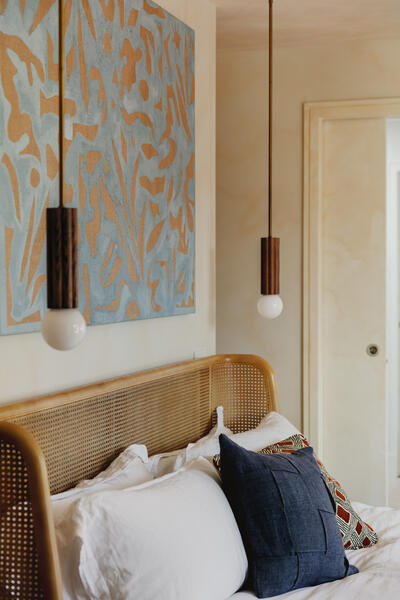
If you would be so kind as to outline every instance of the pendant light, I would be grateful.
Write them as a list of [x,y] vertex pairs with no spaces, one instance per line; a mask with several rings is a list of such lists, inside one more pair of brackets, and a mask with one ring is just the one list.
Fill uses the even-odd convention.
[[65,208],[63,195],[64,187],[64,41],[64,0],[59,0],[59,17],[58,21],[59,37],[59,173],[59,206],[55,208],[48,208],[46,212],[47,226],[47,302],[48,310],[42,322],[41,330],[44,340],[53,348],[59,350],[69,350],[77,346],[83,339],[86,329],[86,323],[78,308],[78,234],[77,208]]
[[280,289],[279,274],[279,261],[280,239],[272,237],[272,125],[273,91],[273,0],[269,0],[269,108],[268,131],[268,237],[261,238],[261,296],[258,301],[257,308],[260,315],[266,318],[273,319],[279,316],[283,309],[283,303],[279,293]]

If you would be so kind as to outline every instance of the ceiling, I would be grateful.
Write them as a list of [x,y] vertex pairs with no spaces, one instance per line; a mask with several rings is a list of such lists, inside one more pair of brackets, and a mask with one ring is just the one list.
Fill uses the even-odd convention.
[[[274,0],[276,41],[283,45],[305,45],[340,40],[365,39],[400,38],[400,0]],[[211,0],[217,7],[218,47],[249,49],[266,47],[267,0]]]

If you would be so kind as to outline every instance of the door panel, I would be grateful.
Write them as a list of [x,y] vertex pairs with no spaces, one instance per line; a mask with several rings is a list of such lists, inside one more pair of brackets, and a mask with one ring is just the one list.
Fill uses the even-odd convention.
[[[385,339],[386,315],[385,300],[386,278],[385,260],[386,256],[386,127],[384,118],[326,119],[321,127],[320,186],[320,352],[322,404],[320,422],[322,426],[323,458],[328,470],[341,481],[351,498],[374,504],[385,504],[386,401],[385,396]],[[379,351],[373,358],[366,353],[368,344],[377,344]]]

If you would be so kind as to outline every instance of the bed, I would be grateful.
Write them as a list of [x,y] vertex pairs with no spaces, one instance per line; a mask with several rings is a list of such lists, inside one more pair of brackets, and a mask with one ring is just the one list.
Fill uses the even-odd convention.
[[[2,545],[0,549],[0,600],[15,598],[23,600],[62,600],[62,585],[50,499],[50,495],[73,487],[78,481],[93,477],[131,443],[146,444],[150,453],[164,452],[180,448],[206,434],[215,421],[216,406],[224,406],[226,424],[235,433],[254,428],[268,412],[280,409],[275,375],[271,367],[259,357],[247,355],[219,355],[155,369],[2,407],[0,411],[0,514],[2,522]],[[359,512],[375,526],[380,536],[380,543],[369,550],[351,551],[351,561],[360,568],[360,574],[345,580],[297,591],[281,597],[291,597],[303,600],[310,598],[393,598],[400,590],[400,511],[358,505]],[[231,597],[235,600],[254,600],[252,593],[241,591]]]

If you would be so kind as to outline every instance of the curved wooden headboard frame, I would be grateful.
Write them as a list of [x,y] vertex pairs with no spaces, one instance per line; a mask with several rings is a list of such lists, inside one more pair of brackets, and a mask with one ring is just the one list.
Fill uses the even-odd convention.
[[225,411],[225,422],[234,431],[243,431],[257,425],[263,416],[272,410],[280,410],[275,372],[263,358],[251,355],[218,355],[140,372],[130,375],[0,407],[0,596],[2,600],[17,597],[21,600],[62,600],[62,587],[49,494],[71,487],[81,479],[94,476],[124,448],[132,443],[147,443],[150,454],[176,449],[204,435],[214,421],[215,407],[223,404]]
[[277,382],[275,372],[268,362],[256,355],[239,354],[225,355],[218,355],[167,365],[88,385],[30,399],[21,402],[0,406],[0,421],[14,419],[21,416],[48,409],[52,409],[63,405],[81,401],[87,398],[111,392],[128,387],[156,381],[168,377],[188,373],[192,371],[222,363],[230,363],[256,366],[265,378],[266,384],[271,391],[271,410],[279,411],[279,399]]
[[[40,447],[34,437],[25,429],[12,423],[0,422],[0,502],[1,544],[4,554],[1,558],[0,571],[0,597],[5,600],[13,597],[24,598],[58,600],[62,599],[62,584],[52,512],[45,459]],[[14,593],[19,583],[18,574],[21,581],[20,595]],[[20,560],[15,565],[15,559],[19,554]],[[13,511],[15,507],[22,510]]]

